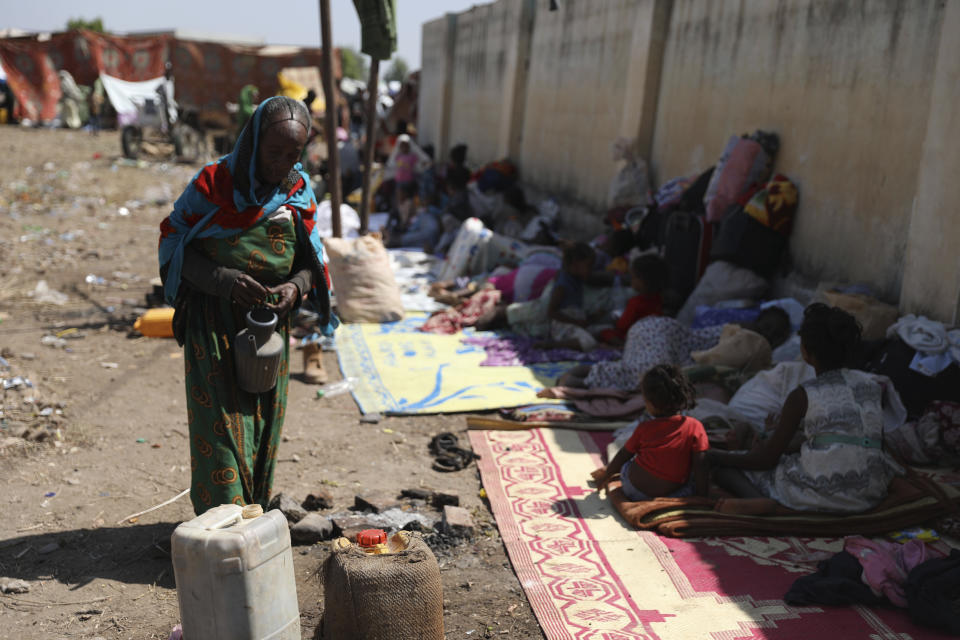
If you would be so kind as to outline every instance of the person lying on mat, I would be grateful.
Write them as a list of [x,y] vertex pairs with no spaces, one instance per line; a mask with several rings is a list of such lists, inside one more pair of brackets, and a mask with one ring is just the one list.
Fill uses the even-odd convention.
[[[859,345],[861,330],[859,323],[846,311],[815,303],[806,309],[800,332],[803,359],[816,369],[816,378],[799,386],[785,400],[778,424],[770,437],[761,441],[748,452],[722,452],[713,450],[708,453],[708,463],[716,468],[715,479],[718,485],[740,497],[768,497],[791,509],[841,513],[862,512],[875,506],[885,498],[890,480],[903,470],[882,449],[883,428],[882,385],[869,373],[843,368]],[[798,432],[804,437],[791,448],[790,443]]]
[[[720,341],[724,329],[722,325],[693,329],[687,328],[675,319],[665,316],[651,315],[640,319],[628,330],[621,360],[576,365],[558,378],[557,385],[578,388],[612,388],[628,391],[635,390],[638,381],[646,370],[659,362],[680,365],[691,362],[691,352],[713,349]],[[782,309],[772,307],[762,311],[756,321],[742,326],[763,336],[774,350],[790,336],[790,318]]]
[[709,444],[703,425],[697,420],[679,413],[694,405],[695,393],[691,384],[677,367],[670,365],[657,365],[648,371],[642,379],[641,387],[647,410],[654,419],[638,425],[629,439],[609,464],[594,471],[591,476],[599,488],[603,488],[615,475],[619,474],[624,495],[631,501],[647,500],[656,497],[681,497],[693,495],[706,495],[708,487],[708,476],[704,461]]

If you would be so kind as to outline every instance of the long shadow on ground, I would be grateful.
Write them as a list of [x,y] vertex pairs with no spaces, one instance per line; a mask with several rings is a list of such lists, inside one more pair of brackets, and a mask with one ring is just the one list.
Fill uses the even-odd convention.
[[30,581],[42,579],[55,580],[76,590],[99,578],[131,584],[154,584],[166,588],[173,588],[175,584],[170,553],[170,536],[178,523],[157,523],[153,524],[72,530],[24,536],[0,541],[0,575]]

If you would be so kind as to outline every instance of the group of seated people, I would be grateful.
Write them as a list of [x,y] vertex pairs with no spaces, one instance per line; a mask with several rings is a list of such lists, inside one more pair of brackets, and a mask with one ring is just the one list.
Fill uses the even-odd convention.
[[771,417],[768,430],[757,437],[748,450],[711,450],[702,423],[682,413],[696,402],[693,387],[674,364],[658,364],[647,370],[641,378],[640,388],[650,419],[638,423],[631,437],[607,465],[593,472],[593,478],[601,487],[619,474],[624,495],[630,500],[707,494],[710,481],[737,497],[771,499],[788,508],[831,513],[858,513],[876,506],[886,497],[889,483],[902,469],[883,449],[882,385],[870,374],[845,367],[860,340],[860,326],[846,311],[815,303],[806,309],[800,333],[803,360],[815,369],[816,377],[797,386],[787,397],[779,414]]
[[[630,261],[628,277],[632,294],[615,322],[608,307],[612,280],[620,277],[609,254],[582,242],[566,246],[559,267],[534,300],[502,305],[484,327],[503,326],[540,337],[542,346],[574,348],[589,352],[600,346],[622,348],[621,359],[576,365],[557,379],[557,386],[640,392],[647,410],[628,441],[610,463],[592,475],[600,486],[619,474],[625,496],[632,501],[664,496],[707,495],[711,477],[715,486],[737,497],[768,498],[792,509],[851,514],[869,509],[885,498],[890,480],[902,469],[883,449],[882,387],[873,375],[847,367],[859,344],[862,332],[856,319],[844,310],[817,303],[806,308],[799,332],[801,357],[817,374],[788,394],[782,408],[768,419],[767,430],[754,437],[730,441],[728,450],[710,449],[705,429],[699,420],[683,414],[696,403],[695,391],[679,367],[690,362],[691,353],[713,350],[730,331],[731,325],[691,328],[664,314],[662,294],[667,281],[667,266],[657,254],[643,254]],[[757,335],[774,350],[792,334],[790,315],[780,307],[770,306],[739,328]]]
[[[872,375],[847,367],[860,341],[860,325],[848,312],[818,303],[807,307],[799,332],[801,357],[817,374],[794,388],[760,434],[729,441],[727,450],[711,449],[702,422],[685,414],[696,402],[696,393],[680,368],[691,363],[691,353],[709,351],[729,337],[731,325],[692,327],[664,313],[664,294],[668,284],[668,266],[656,252],[637,255],[629,231],[614,232],[593,244],[578,242],[555,248],[515,242],[531,207],[508,188],[502,190],[496,215],[483,218],[486,244],[470,247],[471,259],[484,266],[497,265],[493,272],[463,288],[462,283],[437,283],[434,296],[455,305],[485,287],[501,290],[501,302],[478,319],[478,329],[504,328],[537,339],[543,348],[571,348],[590,353],[599,347],[621,349],[621,358],[574,366],[557,379],[557,386],[642,393],[646,408],[644,416],[610,463],[594,472],[593,479],[602,486],[618,475],[625,495],[631,501],[663,496],[706,495],[711,483],[733,496],[771,499],[789,508],[849,514],[875,507],[886,495],[889,482],[902,468],[883,450],[883,389]],[[395,215],[386,237],[388,247],[417,247],[440,254],[451,247],[467,219],[477,215],[482,196],[465,164],[466,146],[455,147],[446,166],[422,168],[405,139],[399,142]],[[790,316],[780,307],[770,306],[736,328],[767,345],[767,359],[751,372],[770,365],[769,353],[793,334]],[[487,269],[467,269],[475,276]]]

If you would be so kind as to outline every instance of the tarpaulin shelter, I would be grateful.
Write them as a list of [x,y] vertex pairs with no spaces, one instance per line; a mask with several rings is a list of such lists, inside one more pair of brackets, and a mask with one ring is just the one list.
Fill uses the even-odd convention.
[[155,37],[147,38],[114,36],[84,30],[0,39],[0,59],[7,74],[7,81],[17,101],[15,117],[44,121],[53,120],[57,115],[57,105],[61,97],[59,70],[67,70],[79,85],[91,85],[101,72],[130,81],[141,81],[163,75],[164,65],[169,55],[170,37]]
[[[8,82],[17,100],[16,117],[47,121],[56,117],[61,91],[57,71],[67,70],[80,85],[91,85],[100,73],[131,82],[147,81],[163,75],[166,61],[172,61],[179,103],[202,112],[223,112],[226,102],[235,102],[244,84],[255,84],[264,96],[274,95],[279,89],[277,75],[282,68],[320,66],[322,54],[319,48],[241,45],[181,38],[172,33],[123,36],[104,34],[87,30],[76,30],[67,32],[0,39],[0,61],[8,76]],[[340,78],[340,57],[334,55],[334,77]]]

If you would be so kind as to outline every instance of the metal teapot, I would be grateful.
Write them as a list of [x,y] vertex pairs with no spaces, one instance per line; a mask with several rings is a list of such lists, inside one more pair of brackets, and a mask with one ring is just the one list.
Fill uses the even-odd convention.
[[238,384],[242,390],[251,393],[262,393],[273,389],[276,385],[284,347],[284,340],[275,330],[278,320],[278,315],[269,309],[259,308],[248,311],[245,317],[247,327],[236,334],[234,346],[236,375]]

